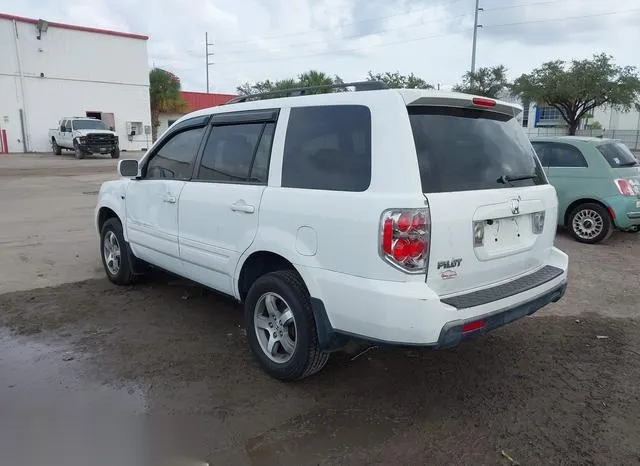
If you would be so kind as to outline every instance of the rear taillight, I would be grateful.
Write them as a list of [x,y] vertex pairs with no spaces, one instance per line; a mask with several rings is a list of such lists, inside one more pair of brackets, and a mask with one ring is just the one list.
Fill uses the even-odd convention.
[[545,218],[545,214],[544,210],[539,212],[532,213],[532,229],[533,233],[538,235],[542,233],[544,229]]
[[430,236],[430,213],[428,208],[420,208],[418,209],[391,209],[384,212],[381,218],[381,227],[380,254],[388,262],[406,272],[413,273],[422,273],[426,271],[429,256]]
[[622,179],[616,179],[615,182],[618,189],[620,193],[624,196],[634,196],[636,195],[631,184],[628,180]]

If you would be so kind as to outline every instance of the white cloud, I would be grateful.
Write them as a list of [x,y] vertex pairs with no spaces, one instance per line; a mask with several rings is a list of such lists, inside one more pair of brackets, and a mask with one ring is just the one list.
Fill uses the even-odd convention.
[[[197,2],[185,2],[181,0],[156,0],[151,4],[142,0],[67,0],[63,3],[26,0],[9,4],[9,0],[0,0],[0,10],[18,15],[145,34],[149,35],[149,63],[167,68],[182,78],[184,90],[205,90],[204,37],[207,31],[214,44],[210,74],[213,91],[232,92],[240,82],[291,77],[310,69],[316,69],[351,80],[364,79],[368,70],[412,72],[431,82],[452,85],[468,69],[471,51],[471,34],[474,0],[201,0]],[[479,66],[505,64],[513,77],[551,59],[583,58],[599,52],[610,53],[621,66],[638,64],[636,44],[640,42],[640,4],[636,0],[509,0],[481,0],[480,22],[485,26],[479,30],[477,61]]]

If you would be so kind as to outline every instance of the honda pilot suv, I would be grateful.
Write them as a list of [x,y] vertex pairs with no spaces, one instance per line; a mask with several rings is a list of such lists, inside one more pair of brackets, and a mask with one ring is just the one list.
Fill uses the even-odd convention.
[[566,289],[568,256],[554,247],[558,202],[533,149],[516,118],[521,109],[509,103],[463,94],[423,90],[385,89],[381,83],[340,84],[340,93],[331,87],[290,90],[287,95],[267,94],[240,97],[228,104],[185,115],[160,137],[140,162],[122,159],[117,167],[122,178],[102,184],[95,213],[103,264],[108,278],[116,284],[129,285],[151,265],[234,297],[244,304],[247,339],[253,355],[268,374],[282,380],[300,379],[321,370],[331,353],[354,339],[386,344],[446,348],[532,313],[562,297]]

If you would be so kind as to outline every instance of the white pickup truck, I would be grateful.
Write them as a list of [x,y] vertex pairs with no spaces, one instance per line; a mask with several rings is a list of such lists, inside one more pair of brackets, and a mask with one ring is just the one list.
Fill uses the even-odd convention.
[[49,130],[48,136],[52,147],[53,152],[57,155],[61,155],[63,149],[74,150],[76,158],[81,159],[86,155],[95,154],[110,154],[112,158],[118,159],[120,154],[118,137],[115,132],[107,128],[104,122],[95,118],[81,117],[68,117],[60,120],[57,128]]

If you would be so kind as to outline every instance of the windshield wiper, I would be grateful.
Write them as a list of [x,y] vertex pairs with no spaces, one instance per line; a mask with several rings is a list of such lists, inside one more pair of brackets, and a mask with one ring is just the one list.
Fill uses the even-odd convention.
[[515,181],[519,181],[531,179],[535,179],[536,175],[533,174],[531,175],[514,176],[504,175],[500,176],[497,180],[498,183],[506,184]]
[[631,161],[629,162],[624,163],[617,165],[620,167],[626,167],[637,166],[638,164],[638,162],[636,161]]

